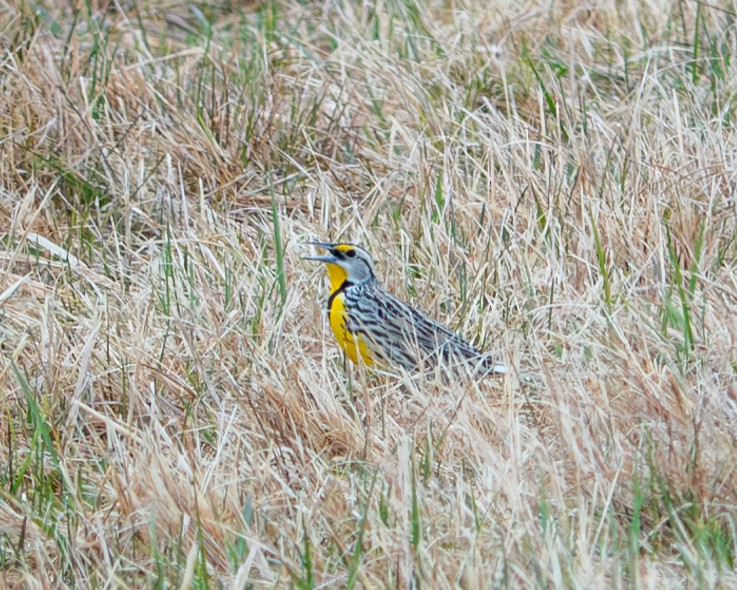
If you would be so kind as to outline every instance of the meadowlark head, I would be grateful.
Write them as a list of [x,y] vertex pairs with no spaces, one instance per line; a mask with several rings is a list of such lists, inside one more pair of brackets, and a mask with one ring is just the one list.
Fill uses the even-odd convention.
[[333,291],[344,285],[346,281],[352,284],[358,284],[375,279],[373,260],[367,251],[360,246],[350,243],[333,243],[309,242],[309,244],[327,250],[328,254],[321,256],[309,256],[304,259],[326,263],[329,278],[331,282],[331,287]]

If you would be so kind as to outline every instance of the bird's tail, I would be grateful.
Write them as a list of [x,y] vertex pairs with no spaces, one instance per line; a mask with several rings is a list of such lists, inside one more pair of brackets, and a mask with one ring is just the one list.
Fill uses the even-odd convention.
[[509,372],[509,368],[505,365],[501,363],[495,362],[491,355],[485,355],[483,360],[477,368],[477,373],[482,376],[507,374]]

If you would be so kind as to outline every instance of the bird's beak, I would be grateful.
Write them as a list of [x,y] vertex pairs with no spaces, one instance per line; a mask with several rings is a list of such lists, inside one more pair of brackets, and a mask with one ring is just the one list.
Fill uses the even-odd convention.
[[335,244],[330,243],[316,242],[307,242],[307,244],[328,250],[330,253],[329,255],[319,256],[311,256],[303,257],[304,260],[308,260],[321,262],[328,263],[333,263],[338,260],[336,256],[331,252]]

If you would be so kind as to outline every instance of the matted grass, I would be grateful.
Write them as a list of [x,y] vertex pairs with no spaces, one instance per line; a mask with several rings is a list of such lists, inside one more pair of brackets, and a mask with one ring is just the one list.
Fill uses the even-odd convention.
[[[355,2],[185,4],[149,1],[34,4],[13,0],[0,3],[0,233],[0,584],[9,587],[396,588],[729,588],[734,587],[737,485],[737,273],[735,4],[662,0],[588,3]],[[467,385],[400,374],[375,376],[345,365],[325,321],[325,269],[301,259],[311,238],[357,240],[372,252],[387,287],[509,364],[511,374]]]

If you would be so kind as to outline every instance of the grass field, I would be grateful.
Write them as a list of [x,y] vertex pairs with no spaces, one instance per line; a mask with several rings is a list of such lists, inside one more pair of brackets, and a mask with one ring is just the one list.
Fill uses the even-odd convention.
[[[734,588],[737,533],[737,201],[737,4],[733,1],[470,2],[379,1],[180,3],[154,0],[0,1],[0,588]],[[371,251],[386,287],[510,365],[510,374],[467,384],[418,376],[372,374],[344,363],[325,318],[327,283],[322,266],[303,260],[313,239],[356,241]]]

